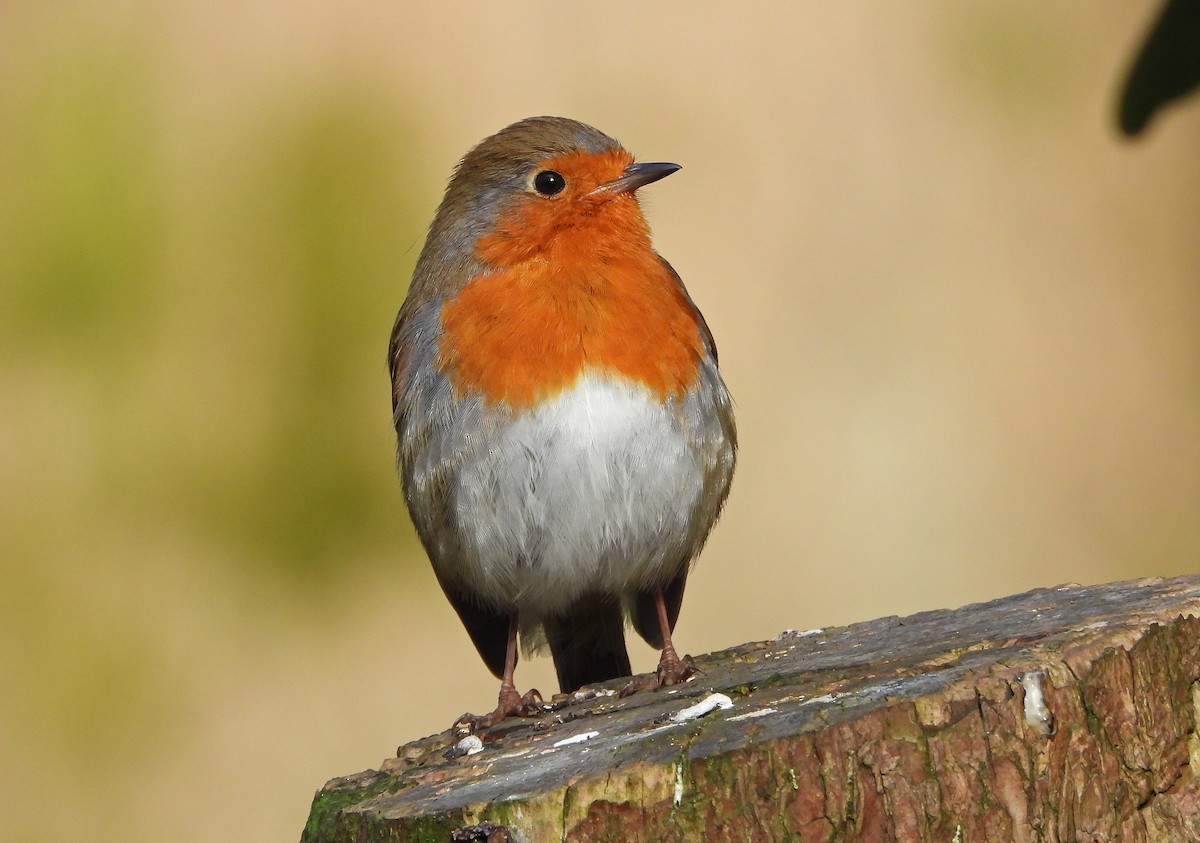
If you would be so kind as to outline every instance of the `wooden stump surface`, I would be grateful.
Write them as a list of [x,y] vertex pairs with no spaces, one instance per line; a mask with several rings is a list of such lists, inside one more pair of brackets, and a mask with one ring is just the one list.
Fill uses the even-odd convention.
[[[332,780],[316,795],[302,841],[638,841],[731,840],[776,841],[1200,841],[1200,742],[1195,735],[1200,689],[1200,575],[1040,590],[956,609],[885,618],[841,628],[792,633],[700,657],[702,675],[685,685],[618,698],[610,695],[563,703],[537,718],[509,720],[481,734],[482,750],[453,758],[455,738],[447,732],[404,745],[378,769]],[[717,691],[733,705],[687,719],[679,713]]]

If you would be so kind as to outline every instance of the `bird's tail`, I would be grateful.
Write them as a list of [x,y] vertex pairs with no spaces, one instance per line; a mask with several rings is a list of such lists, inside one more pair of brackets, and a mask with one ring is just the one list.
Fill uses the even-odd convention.
[[546,638],[551,650],[561,690],[564,694],[573,692],[582,686],[631,675],[631,667],[625,644],[623,611],[619,600],[590,596],[577,601],[566,613],[543,619]]

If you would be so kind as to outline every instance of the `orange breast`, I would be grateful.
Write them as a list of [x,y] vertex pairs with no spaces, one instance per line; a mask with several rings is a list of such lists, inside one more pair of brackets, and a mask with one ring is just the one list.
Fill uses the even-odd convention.
[[[520,409],[552,396],[575,381],[585,367],[608,371],[643,383],[660,398],[680,395],[695,381],[703,346],[692,308],[678,282],[650,247],[643,227],[627,240],[594,225],[575,226],[555,236],[552,247],[491,274],[474,279],[443,307],[439,365],[460,391],[481,391],[487,398]],[[511,245],[486,242],[485,237],[476,253]],[[627,210],[641,218],[631,196]]]

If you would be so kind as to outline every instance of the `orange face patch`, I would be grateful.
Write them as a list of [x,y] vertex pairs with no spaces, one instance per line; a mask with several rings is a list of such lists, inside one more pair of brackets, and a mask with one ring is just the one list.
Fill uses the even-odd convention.
[[[564,241],[573,247],[585,243],[592,246],[624,246],[629,238],[636,238],[649,250],[649,232],[633,195],[592,194],[596,188],[621,176],[624,170],[635,159],[623,149],[616,148],[602,153],[572,153],[543,161],[534,171],[553,170],[565,177],[566,186],[562,192],[552,197],[542,197],[532,191],[515,197],[499,216],[493,231],[479,240],[475,252],[478,257],[495,267],[506,267],[539,255]],[[572,232],[575,236],[564,238],[559,236],[571,229],[584,229]]]
[[556,197],[521,196],[491,235],[480,239],[475,253],[498,270],[473,280],[443,307],[439,365],[460,391],[481,391],[488,399],[524,409],[572,384],[586,367],[611,372],[643,383],[660,398],[680,395],[695,381],[703,348],[694,312],[680,284],[652,249],[647,227],[633,195],[589,194],[598,185],[618,177],[632,159],[623,153],[565,156],[542,167],[556,169],[566,177],[569,187]]

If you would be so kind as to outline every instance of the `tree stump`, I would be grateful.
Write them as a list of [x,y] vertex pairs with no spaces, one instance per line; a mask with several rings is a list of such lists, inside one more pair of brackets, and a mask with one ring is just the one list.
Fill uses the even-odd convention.
[[[696,660],[703,673],[684,685],[617,698],[607,686],[598,695],[562,702],[538,718],[509,720],[481,734],[482,749],[458,756],[448,732],[405,745],[378,769],[332,780],[317,794],[302,839],[306,843],[398,841],[685,841],[1200,841],[1200,741],[1195,730],[1200,699],[1200,576],[1038,590],[964,608],[885,618],[842,628],[783,633],[775,640],[746,644]],[[684,711],[707,699],[707,714]]]

